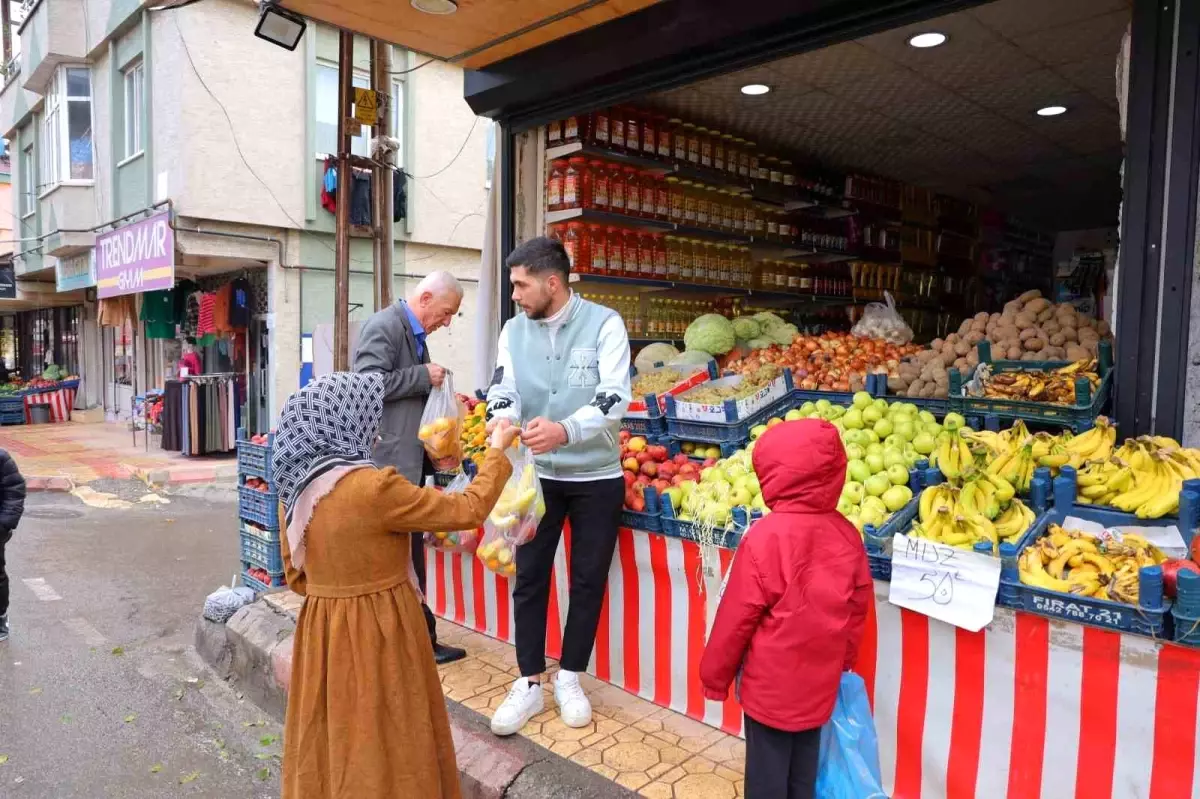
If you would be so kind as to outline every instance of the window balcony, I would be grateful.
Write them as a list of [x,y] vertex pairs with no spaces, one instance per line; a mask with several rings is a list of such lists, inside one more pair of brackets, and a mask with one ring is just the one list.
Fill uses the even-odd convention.
[[40,94],[52,78],[57,67],[62,63],[83,61],[87,58],[86,20],[81,3],[76,0],[26,0],[22,8],[26,16],[19,29],[20,38],[19,75],[16,79],[27,89]]

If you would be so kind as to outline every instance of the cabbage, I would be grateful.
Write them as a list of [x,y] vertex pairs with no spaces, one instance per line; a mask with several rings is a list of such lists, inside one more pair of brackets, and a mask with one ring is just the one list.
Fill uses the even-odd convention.
[[727,353],[735,344],[735,336],[733,324],[726,318],[717,314],[703,314],[695,319],[685,331],[684,340],[687,349],[703,351],[714,355]]
[[784,320],[772,312],[759,312],[752,317],[759,322],[763,334],[767,333],[774,328],[786,324]]
[[751,350],[757,350],[771,347],[775,342],[768,337],[760,337],[752,339],[747,343]]
[[644,372],[653,368],[659,363],[666,364],[679,354],[678,350],[670,344],[662,342],[655,342],[644,347],[634,360],[634,365],[638,372]]
[[710,362],[715,360],[711,354],[705,352],[694,350],[688,350],[674,357],[667,365],[672,366],[700,365],[705,366]]
[[734,328],[735,334],[738,339],[747,340],[756,338],[760,335],[761,329],[759,322],[752,317],[742,316],[734,319],[732,323]]
[[798,328],[794,325],[785,323],[778,325],[767,331],[766,335],[774,342],[784,346],[790,345],[799,334]]

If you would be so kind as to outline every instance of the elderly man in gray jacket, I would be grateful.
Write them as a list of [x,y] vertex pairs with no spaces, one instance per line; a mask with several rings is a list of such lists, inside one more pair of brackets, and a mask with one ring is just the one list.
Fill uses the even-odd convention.
[[[354,371],[361,373],[378,373],[384,377],[386,388],[383,422],[374,457],[379,466],[394,466],[400,474],[415,485],[422,484],[423,477],[434,470],[417,435],[426,400],[432,387],[442,386],[447,370],[432,361],[425,340],[429,334],[449,324],[458,311],[464,291],[450,272],[436,271],[422,279],[406,298],[372,315],[361,329],[354,359]],[[437,664],[449,663],[465,657],[464,649],[439,644],[436,639],[435,619],[428,606],[423,605]],[[426,591],[425,551],[422,536],[412,535],[413,564],[422,594]]]

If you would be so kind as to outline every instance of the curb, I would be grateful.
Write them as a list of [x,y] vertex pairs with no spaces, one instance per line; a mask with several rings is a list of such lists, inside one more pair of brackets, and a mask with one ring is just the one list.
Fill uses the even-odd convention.
[[70,477],[55,476],[51,477],[45,476],[26,476],[26,489],[28,493],[43,492],[59,492],[68,493],[75,489],[74,481]]
[[[519,735],[501,739],[491,733],[488,718],[455,702],[446,699],[463,799],[621,799],[637,795],[580,765],[559,756]],[[279,722],[284,721],[291,670],[294,622],[290,614],[261,599],[242,608],[224,625],[199,617],[195,630],[195,648],[207,664],[219,675]]]

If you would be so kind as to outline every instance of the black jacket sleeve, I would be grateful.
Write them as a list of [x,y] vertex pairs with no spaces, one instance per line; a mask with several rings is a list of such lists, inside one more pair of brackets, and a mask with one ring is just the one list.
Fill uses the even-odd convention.
[[11,531],[16,529],[24,512],[26,493],[26,483],[14,459],[4,450],[0,449],[0,531]]

